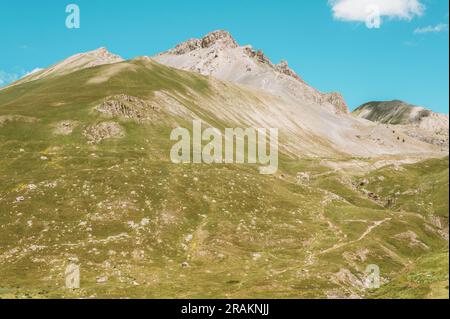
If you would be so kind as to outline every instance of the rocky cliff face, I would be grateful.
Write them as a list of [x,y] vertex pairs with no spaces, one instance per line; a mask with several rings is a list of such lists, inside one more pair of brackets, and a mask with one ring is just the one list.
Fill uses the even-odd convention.
[[337,114],[349,114],[349,109],[343,97],[340,93],[336,92],[331,92],[333,93],[328,93],[324,95],[325,100],[331,104],[335,106]]
[[229,33],[222,31],[217,31],[209,34],[202,39],[191,39],[178,45],[173,49],[169,50],[168,53],[176,55],[182,55],[199,49],[203,49],[208,48],[212,46],[216,46],[223,49],[226,48],[236,48],[239,46]]
[[292,101],[305,104],[318,104],[338,114],[349,114],[348,108],[342,96],[336,93],[324,94],[310,86],[298,76],[296,72],[291,69],[286,61],[282,60],[279,64],[275,64],[260,50],[255,50],[250,46],[240,46],[228,31],[219,30],[208,34],[201,39],[191,39],[166,52],[157,55],[154,59],[163,64],[184,70],[196,72],[223,80],[245,85],[268,92],[276,96],[280,96]]

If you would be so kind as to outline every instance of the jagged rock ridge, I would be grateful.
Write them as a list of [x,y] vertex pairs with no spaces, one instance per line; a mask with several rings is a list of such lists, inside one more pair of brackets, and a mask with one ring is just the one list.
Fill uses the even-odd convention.
[[279,64],[275,64],[260,50],[255,50],[250,46],[240,46],[228,31],[219,30],[210,33],[201,39],[191,39],[166,52],[159,54],[153,58],[157,61],[166,65],[181,69],[195,72],[244,85],[266,91],[274,95],[279,96],[302,103],[317,104],[330,107],[333,112],[340,114],[349,114],[348,107],[340,93],[322,93],[310,86],[290,68],[287,62],[283,60]]

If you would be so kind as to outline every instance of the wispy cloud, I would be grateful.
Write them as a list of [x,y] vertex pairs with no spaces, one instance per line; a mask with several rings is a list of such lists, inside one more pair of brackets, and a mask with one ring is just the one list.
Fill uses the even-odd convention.
[[426,7],[418,0],[328,0],[329,4],[331,5],[334,18],[338,20],[358,22],[365,22],[370,27],[379,28],[381,25],[383,17],[406,20],[412,20],[414,17],[423,15]]
[[3,86],[15,81],[17,81],[20,77],[20,75],[16,73],[10,73],[0,70],[0,86]]
[[449,30],[449,25],[447,24],[441,23],[434,26],[429,26],[418,28],[413,32],[416,34],[421,34],[434,33],[445,32]]
[[18,80],[22,78],[30,75],[34,73],[38,72],[42,70],[41,68],[36,68],[31,71],[27,71],[23,70],[16,72],[12,72],[12,73],[1,70],[0,71],[0,87],[5,86]]

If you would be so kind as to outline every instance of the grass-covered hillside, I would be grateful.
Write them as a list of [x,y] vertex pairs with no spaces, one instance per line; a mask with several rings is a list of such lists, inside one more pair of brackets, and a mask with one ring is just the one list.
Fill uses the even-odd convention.
[[[448,297],[448,239],[448,158],[431,160],[407,166],[389,166],[370,172],[334,170],[318,158],[294,159],[287,151],[280,154],[280,171],[275,175],[261,176],[256,165],[216,165],[173,164],[169,159],[171,129],[179,125],[190,127],[192,118],[197,117],[221,129],[239,120],[244,124],[252,119],[234,119],[205,108],[207,101],[218,101],[228,95],[245,105],[258,102],[258,97],[228,84],[219,84],[209,78],[168,68],[143,58],[116,64],[99,66],[56,77],[45,78],[0,90],[0,298],[100,298],[123,297],[148,298],[249,298]],[[64,273],[68,263],[77,263],[81,270],[81,289],[66,289]],[[366,267],[373,263],[381,269],[382,287],[374,292],[364,286]]]

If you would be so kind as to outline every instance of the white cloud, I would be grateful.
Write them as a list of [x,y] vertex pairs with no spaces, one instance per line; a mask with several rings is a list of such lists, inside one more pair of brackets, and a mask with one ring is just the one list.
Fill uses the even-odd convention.
[[450,25],[442,23],[434,26],[429,26],[418,28],[413,32],[416,34],[437,33],[441,32],[448,31]]
[[340,20],[346,21],[363,22],[370,28],[379,28],[381,25],[383,17],[394,18],[406,20],[410,20],[417,16],[421,16],[425,10],[425,6],[420,1],[422,0],[330,0],[328,1],[332,8],[334,18]]

